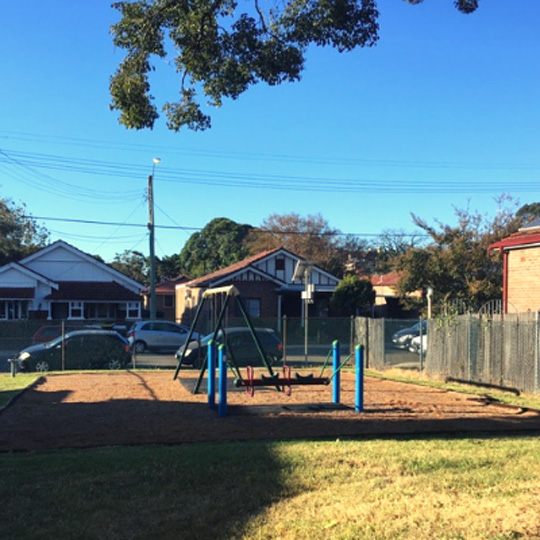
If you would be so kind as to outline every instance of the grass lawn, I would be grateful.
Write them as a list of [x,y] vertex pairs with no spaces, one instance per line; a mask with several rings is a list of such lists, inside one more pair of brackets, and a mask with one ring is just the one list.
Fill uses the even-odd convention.
[[535,437],[493,438],[478,437],[466,439],[404,439],[319,442],[253,442],[100,449],[0,455],[0,528],[3,538],[47,538],[274,539],[493,539],[540,538],[540,445]]
[[14,397],[24,389],[38,379],[40,375],[32,374],[25,374],[19,373],[15,378],[8,374],[0,374],[0,408],[4,407]]
[[[170,446],[112,447],[97,449],[48,452],[0,454],[0,538],[13,539],[99,539],[270,539],[297,540],[488,539],[493,540],[540,539],[540,445],[537,437],[478,436],[467,438],[411,438],[281,442],[260,441],[193,444]],[[36,380],[36,375],[0,376],[0,397],[5,403],[14,392]],[[516,404],[537,408],[539,400],[489,392],[493,396],[525,401]]]

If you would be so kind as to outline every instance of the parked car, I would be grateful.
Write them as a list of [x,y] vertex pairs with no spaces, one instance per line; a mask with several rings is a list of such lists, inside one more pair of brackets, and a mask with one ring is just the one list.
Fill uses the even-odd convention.
[[62,328],[62,324],[50,325],[44,325],[38,328],[38,330],[32,335],[32,343],[45,343],[62,335],[62,333],[66,334],[73,331],[85,329],[95,329],[114,330],[124,336],[126,335],[127,329],[125,325],[103,322],[105,323],[96,323],[80,325],[73,325],[75,324],[66,325]]
[[409,347],[409,351],[416,354],[419,354],[421,349],[421,353],[425,354],[427,350],[427,334],[423,334],[422,336],[418,335],[411,340]]
[[[62,326],[58,324],[59,325],[43,325],[33,334],[32,339],[32,343],[45,343],[62,335]],[[65,325],[63,330],[64,334],[81,328],[80,326],[71,326]]]
[[88,330],[73,331],[48,342],[34,345],[21,351],[14,360],[19,371],[32,371],[45,372],[50,370],[69,369],[94,369],[98,368],[119,369],[126,366],[131,361],[131,351],[128,341],[115,331],[103,330]]
[[[226,335],[228,351],[233,357],[236,365],[242,366],[262,364],[255,342],[248,327],[232,327],[228,329],[219,331],[216,337],[216,345],[224,344]],[[281,341],[274,331],[269,328],[256,328],[255,330],[263,350],[270,365],[282,359],[283,355],[283,346]],[[188,344],[183,363],[199,369],[206,356],[208,344],[213,337],[213,333],[205,336],[198,341],[192,341]],[[177,350],[175,357],[179,360],[186,346],[184,345]]]
[[[135,323],[128,332],[128,340],[135,353],[141,353],[147,350],[162,351],[175,351],[186,342],[189,331],[189,327],[168,321],[152,320],[147,320]],[[199,338],[198,333],[194,332],[193,339]]]
[[427,320],[425,319],[410,327],[399,330],[393,334],[392,338],[392,342],[395,347],[399,349],[407,350],[409,348],[411,340],[415,337],[420,335],[420,328],[424,335],[427,331]]

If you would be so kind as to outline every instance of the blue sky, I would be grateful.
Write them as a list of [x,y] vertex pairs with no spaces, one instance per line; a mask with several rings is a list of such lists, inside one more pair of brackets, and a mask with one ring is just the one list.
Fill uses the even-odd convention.
[[[203,132],[168,132],[163,118],[152,131],[128,131],[117,122],[117,113],[109,110],[108,81],[124,54],[113,46],[108,27],[119,18],[107,0],[89,2],[20,0],[4,3],[0,39],[3,79],[0,91],[0,195],[26,205],[29,212],[37,217],[120,223],[124,226],[42,220],[53,240],[61,238],[83,250],[110,259],[128,248],[148,253],[146,186],[154,156],[162,159],[155,171],[156,224],[157,228],[156,254],[160,257],[178,253],[194,230],[221,216],[256,226],[272,213],[322,214],[333,228],[370,237],[391,229],[418,233],[411,220],[411,212],[427,220],[454,223],[454,207],[468,207],[492,217],[496,211],[495,197],[507,192],[522,204],[539,201],[538,187],[540,132],[540,2],[533,0],[481,0],[478,12],[467,16],[454,9],[452,0],[427,0],[416,7],[399,0],[380,0],[380,40],[376,47],[341,54],[331,48],[309,50],[302,81],[277,87],[257,86],[212,113],[213,129]],[[176,96],[179,82],[168,63],[157,59],[153,90],[158,103]]]

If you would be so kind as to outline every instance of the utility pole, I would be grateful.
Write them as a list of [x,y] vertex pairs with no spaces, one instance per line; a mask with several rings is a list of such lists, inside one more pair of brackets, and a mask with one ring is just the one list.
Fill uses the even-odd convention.
[[156,298],[156,293],[155,289],[156,285],[155,243],[154,205],[153,188],[153,182],[156,164],[160,163],[160,158],[153,158],[152,174],[148,178],[148,193],[149,215],[148,230],[149,228],[149,247],[150,269],[150,289],[149,294],[150,300],[149,304],[150,310],[150,319],[157,319]]

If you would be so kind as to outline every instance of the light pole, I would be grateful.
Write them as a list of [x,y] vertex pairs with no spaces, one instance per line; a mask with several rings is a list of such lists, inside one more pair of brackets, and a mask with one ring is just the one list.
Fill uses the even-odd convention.
[[156,280],[155,249],[155,238],[154,215],[153,181],[155,170],[155,165],[160,163],[161,159],[159,158],[153,158],[152,174],[148,178],[148,193],[149,215],[148,230],[149,228],[149,247],[150,269],[150,319],[157,319],[156,300],[156,296],[155,292]]

